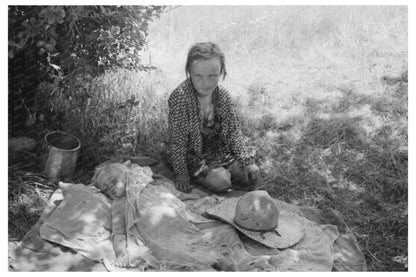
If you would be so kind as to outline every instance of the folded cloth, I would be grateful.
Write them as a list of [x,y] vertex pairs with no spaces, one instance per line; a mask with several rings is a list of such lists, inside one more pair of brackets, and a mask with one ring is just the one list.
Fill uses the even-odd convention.
[[47,218],[39,229],[40,237],[44,239],[72,249],[92,260],[99,261],[105,257],[111,260],[115,259],[115,257],[110,238],[111,234],[111,201],[100,193],[97,193],[94,187],[86,186],[82,184],[69,184],[61,183],[61,187],[64,199],[51,215]]
[[56,209],[63,200],[62,189],[57,189],[52,195],[46,207],[43,211],[38,221],[29,231],[22,240],[20,246],[15,249],[14,254],[14,258],[11,265],[14,271],[84,271],[106,271],[106,269],[102,263],[88,259],[71,249],[58,244],[53,243],[41,238],[38,231],[45,221]]

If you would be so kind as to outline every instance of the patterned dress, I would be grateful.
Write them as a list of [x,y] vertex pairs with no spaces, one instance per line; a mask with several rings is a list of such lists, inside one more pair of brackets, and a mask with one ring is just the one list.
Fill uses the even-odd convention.
[[172,92],[168,100],[169,112],[168,120],[169,146],[169,161],[176,176],[185,174],[191,177],[206,173],[207,169],[215,168],[224,164],[229,163],[235,159],[243,165],[248,165],[253,163],[254,159],[252,154],[248,152],[244,144],[239,121],[234,109],[229,92],[219,85],[213,92],[212,98],[213,112],[205,121],[200,113],[199,102],[194,88],[190,79],[188,78]]

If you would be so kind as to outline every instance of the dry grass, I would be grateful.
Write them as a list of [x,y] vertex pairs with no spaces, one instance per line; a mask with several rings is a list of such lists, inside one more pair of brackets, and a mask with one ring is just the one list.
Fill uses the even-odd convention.
[[9,240],[20,240],[30,229],[37,221],[44,208],[45,208],[48,200],[53,191],[57,188],[57,184],[40,174],[20,170],[15,167],[11,166],[8,173],[9,177],[8,188],[8,214]]
[[[231,90],[241,121],[246,143],[258,149],[257,161],[262,171],[262,181],[259,187],[288,202],[322,208],[331,207],[341,212],[357,237],[371,271],[407,271],[406,266],[395,261],[395,256],[407,257],[408,222],[407,83],[386,84],[380,81],[383,74],[399,75],[407,66],[407,8],[390,6],[378,7],[213,7],[184,7],[173,9],[151,26],[149,51],[144,54],[152,64],[161,69],[147,73],[122,71],[108,74],[96,80],[82,80],[70,99],[67,92],[58,92],[49,102],[55,114],[38,127],[39,142],[47,131],[59,129],[70,132],[80,138],[83,145],[74,181],[88,183],[93,167],[103,161],[119,155],[146,155],[164,161],[166,157],[167,96],[183,79],[186,50],[196,41],[210,40],[219,43],[226,53],[229,76],[224,85]],[[55,185],[39,173],[26,176],[27,171],[9,169],[9,239],[20,239],[36,220]],[[45,85],[42,89],[45,95],[53,89]],[[44,154],[45,148],[40,144],[38,151]]]

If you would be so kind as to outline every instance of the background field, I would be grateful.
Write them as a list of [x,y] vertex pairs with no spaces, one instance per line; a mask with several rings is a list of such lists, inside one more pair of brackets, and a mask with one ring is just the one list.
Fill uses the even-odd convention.
[[[257,161],[263,175],[259,188],[268,190],[275,197],[296,204],[335,209],[340,211],[358,239],[367,260],[369,271],[407,271],[408,239],[408,124],[407,83],[399,77],[408,68],[408,49],[407,8],[402,6],[347,7],[295,6],[291,7],[233,6],[186,6],[171,9],[150,25],[149,46],[143,54],[143,61],[157,68],[148,72],[112,71],[88,84],[83,80],[76,89],[84,93],[65,101],[58,90],[50,101],[52,108],[59,112],[54,119],[38,132],[40,140],[47,131],[59,129],[73,133],[81,139],[83,146],[75,178],[76,181],[88,182],[95,165],[120,154],[146,155],[166,161],[167,96],[185,78],[184,67],[188,48],[195,42],[210,41],[218,43],[225,53],[228,76],[222,84],[230,90],[240,117],[247,145],[257,147]],[[20,168],[9,169],[9,207],[9,240],[19,240],[37,219],[55,185],[43,178],[44,187],[34,186],[34,176],[24,176]],[[53,89],[51,85],[44,84],[40,89],[49,92]]]

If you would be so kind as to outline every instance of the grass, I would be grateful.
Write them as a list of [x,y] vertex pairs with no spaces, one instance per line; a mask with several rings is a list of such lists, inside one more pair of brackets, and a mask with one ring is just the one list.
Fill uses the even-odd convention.
[[[227,7],[181,7],[170,10],[150,26],[149,47],[143,54],[144,60],[159,69],[148,72],[113,71],[95,80],[81,80],[70,98],[66,91],[59,91],[47,101],[52,113],[33,127],[39,141],[37,167],[22,170],[22,165],[9,167],[9,240],[20,240],[37,219],[56,184],[39,173],[46,148],[41,142],[45,133],[50,130],[68,131],[80,138],[83,144],[76,173],[72,181],[88,183],[95,165],[119,155],[146,155],[166,162],[167,96],[183,80],[186,51],[194,42],[210,40],[218,43],[226,53],[228,76],[224,84],[231,92],[242,123],[242,128],[247,145],[257,147],[257,162],[262,172],[262,180],[258,187],[278,198],[292,203],[322,208],[333,208],[340,211],[356,236],[364,253],[370,271],[407,271],[407,267],[395,258],[408,256],[408,184],[407,83],[386,84],[380,80],[386,74],[398,76],[407,68],[407,11],[405,7],[394,6],[304,7]],[[40,88],[41,96],[48,96],[53,87],[44,83]]]

